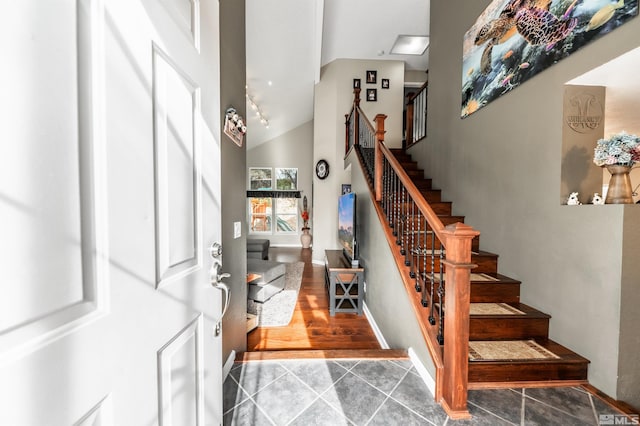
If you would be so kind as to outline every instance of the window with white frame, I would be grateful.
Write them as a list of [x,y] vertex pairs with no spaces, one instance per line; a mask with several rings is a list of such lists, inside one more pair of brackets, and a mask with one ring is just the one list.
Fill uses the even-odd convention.
[[272,176],[272,169],[264,167],[250,167],[249,172],[248,211],[249,229],[252,234],[297,234],[299,229],[298,222],[298,199],[301,195],[297,189],[297,182],[298,168],[276,168]]

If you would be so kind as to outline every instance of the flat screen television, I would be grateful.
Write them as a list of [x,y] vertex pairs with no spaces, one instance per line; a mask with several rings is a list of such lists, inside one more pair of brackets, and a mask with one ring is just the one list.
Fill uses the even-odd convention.
[[338,238],[343,250],[343,252],[348,261],[351,262],[358,259],[356,236],[356,193],[348,193],[339,197],[338,206]]

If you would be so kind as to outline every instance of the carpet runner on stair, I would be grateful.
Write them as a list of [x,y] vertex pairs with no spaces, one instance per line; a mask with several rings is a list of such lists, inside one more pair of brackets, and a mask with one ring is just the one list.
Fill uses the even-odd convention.
[[531,340],[524,341],[473,341],[469,343],[469,359],[473,361],[521,360],[532,360],[559,359],[560,357]]
[[471,303],[470,306],[470,315],[525,315],[525,313],[505,303]]

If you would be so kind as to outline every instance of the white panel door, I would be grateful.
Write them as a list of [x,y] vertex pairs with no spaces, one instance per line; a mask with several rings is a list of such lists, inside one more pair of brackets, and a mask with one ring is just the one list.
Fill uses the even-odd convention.
[[220,239],[219,53],[218,3],[193,0],[0,0],[0,48],[4,54],[0,73],[0,289],[0,424],[13,426],[70,425],[220,425],[222,418],[222,347],[215,327],[222,313],[223,294],[210,283],[211,245]]

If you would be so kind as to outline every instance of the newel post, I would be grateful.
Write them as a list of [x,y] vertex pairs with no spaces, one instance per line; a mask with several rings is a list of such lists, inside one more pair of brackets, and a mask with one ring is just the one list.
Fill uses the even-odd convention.
[[469,226],[461,223],[456,223],[448,226],[444,230],[446,245],[446,258],[443,262],[446,268],[445,279],[445,293],[446,297],[444,321],[444,366],[442,399],[441,403],[451,418],[456,419],[471,418],[467,408],[469,339],[470,284],[470,270],[476,266],[471,263],[471,255],[472,239],[481,233]]
[[383,114],[377,114],[374,120],[376,124],[376,139],[374,152],[375,170],[374,185],[376,201],[380,201],[382,198],[382,188],[383,166],[383,159],[380,145],[384,140],[385,128],[384,123],[387,116]]

